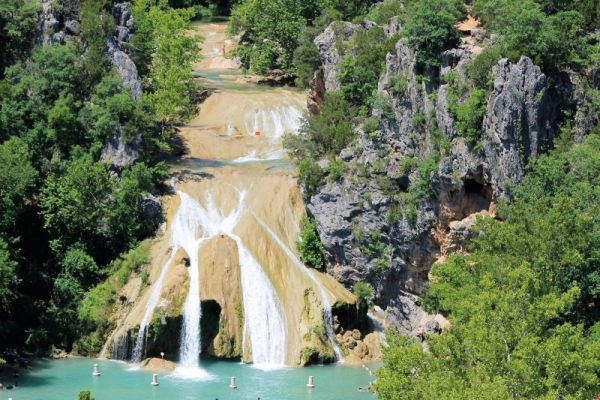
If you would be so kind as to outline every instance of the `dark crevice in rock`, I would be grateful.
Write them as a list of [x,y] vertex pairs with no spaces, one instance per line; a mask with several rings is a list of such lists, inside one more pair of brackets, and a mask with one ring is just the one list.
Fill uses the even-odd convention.
[[204,354],[208,353],[209,349],[215,338],[219,332],[219,324],[222,308],[216,300],[203,300],[201,303],[202,314],[200,323],[201,327],[201,333],[202,353]]

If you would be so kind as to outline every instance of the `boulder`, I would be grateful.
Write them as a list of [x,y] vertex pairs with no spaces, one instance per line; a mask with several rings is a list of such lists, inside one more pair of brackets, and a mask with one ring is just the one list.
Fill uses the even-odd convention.
[[101,154],[101,159],[106,162],[110,163],[113,168],[120,169],[131,165],[138,159],[140,151],[141,141],[141,137],[139,136],[132,142],[125,142],[121,136],[113,136],[105,145]]
[[118,41],[113,38],[107,38],[106,41],[109,59],[120,77],[123,83],[130,91],[132,98],[137,99],[139,98],[142,92],[142,87],[137,68],[135,64],[128,55],[122,48]]
[[79,21],[75,20],[70,20],[65,23],[65,28],[67,33],[71,35],[78,35],[80,30],[80,25]]

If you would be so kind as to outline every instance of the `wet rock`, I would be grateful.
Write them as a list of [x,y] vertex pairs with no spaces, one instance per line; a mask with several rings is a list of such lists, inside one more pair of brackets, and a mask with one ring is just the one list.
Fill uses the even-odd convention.
[[256,83],[260,85],[277,87],[278,86],[289,85],[293,84],[293,79],[292,75],[288,74],[281,70],[277,69],[268,72],[266,76],[261,76],[257,79]]
[[150,232],[152,232],[164,221],[161,202],[159,198],[147,192],[143,197],[141,206],[142,210],[145,220],[145,222],[149,227]]
[[366,357],[369,352],[369,350],[367,346],[364,342],[360,341],[359,340],[353,350],[354,354],[358,357],[362,359]]
[[174,362],[160,358],[152,357],[146,359],[142,361],[141,366],[143,370],[153,372],[172,372],[178,365]]

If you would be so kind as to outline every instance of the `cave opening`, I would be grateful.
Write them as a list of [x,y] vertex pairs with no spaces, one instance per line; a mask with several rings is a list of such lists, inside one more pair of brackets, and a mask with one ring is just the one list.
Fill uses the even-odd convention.
[[201,303],[201,308],[202,312],[200,324],[201,324],[201,333],[202,353],[206,353],[208,349],[219,332],[219,325],[222,308],[218,302],[214,300],[203,300]]
[[463,186],[464,195],[463,202],[463,212],[464,216],[477,212],[488,210],[493,198],[491,186],[485,183],[481,175],[477,175],[463,180]]

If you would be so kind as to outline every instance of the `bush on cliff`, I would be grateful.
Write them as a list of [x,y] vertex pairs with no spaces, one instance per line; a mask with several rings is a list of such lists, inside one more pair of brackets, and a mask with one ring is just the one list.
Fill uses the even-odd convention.
[[318,269],[322,269],[324,265],[324,257],[323,253],[324,249],[316,230],[316,225],[314,220],[304,216],[301,223],[300,239],[297,244],[302,262],[311,267]]
[[460,40],[460,34],[454,26],[461,14],[454,4],[446,0],[419,0],[411,3],[409,7],[406,22],[405,32],[409,45],[413,47],[417,50],[417,62],[422,70],[439,67],[441,61],[440,56],[443,51],[452,48],[458,47]]

